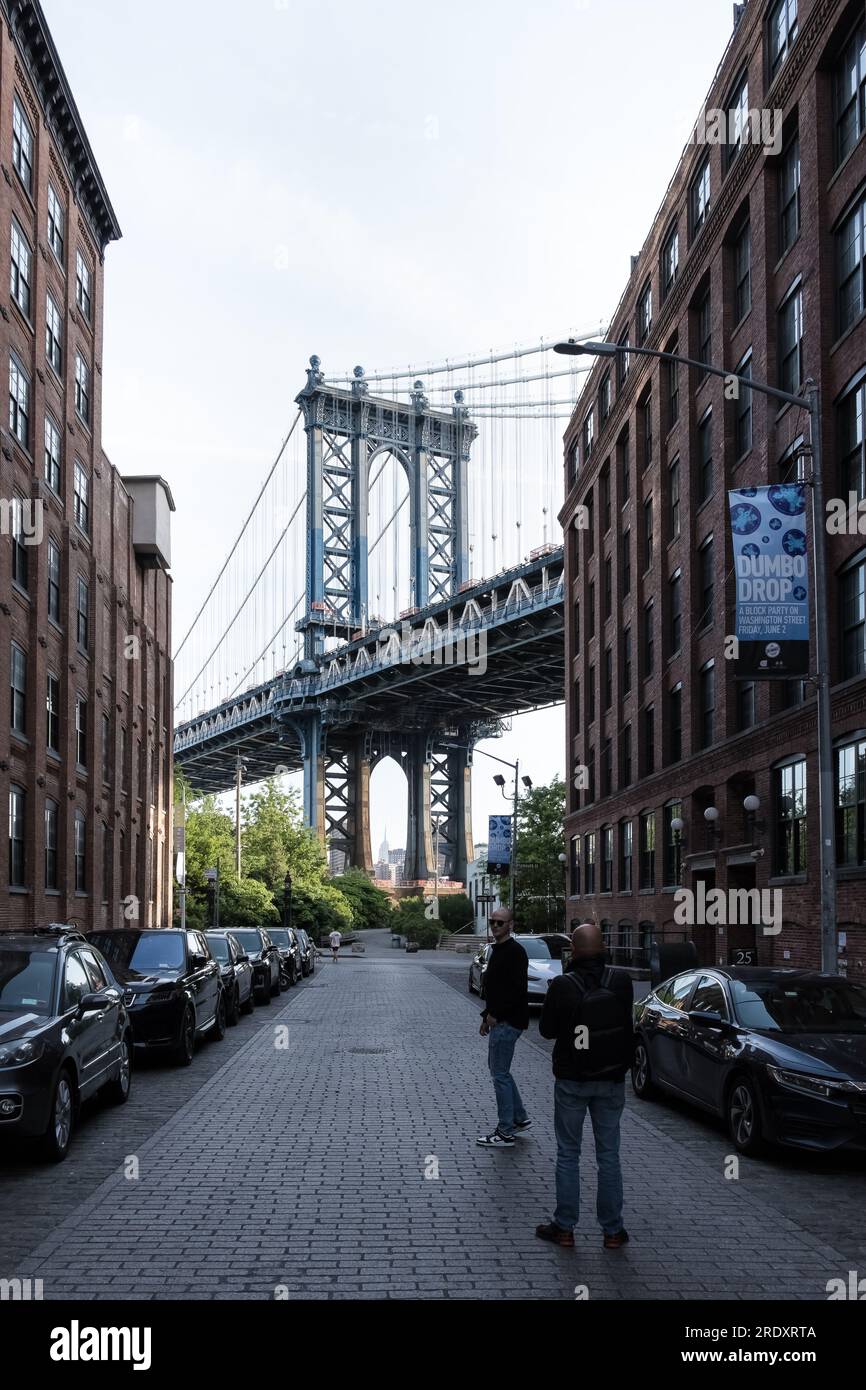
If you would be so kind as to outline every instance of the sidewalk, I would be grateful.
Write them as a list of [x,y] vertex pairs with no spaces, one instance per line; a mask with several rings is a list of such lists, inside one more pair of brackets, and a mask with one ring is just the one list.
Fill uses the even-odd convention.
[[523,1040],[516,1051],[515,1072],[535,1123],[533,1134],[512,1151],[484,1152],[473,1141],[496,1118],[475,1000],[458,994],[414,957],[383,952],[321,964],[314,978],[139,1150],[140,1179],[110,1178],[44,1241],[16,1273],[43,1278],[45,1298],[272,1298],[280,1285],[291,1298],[574,1298],[582,1285],[590,1298],[825,1298],[826,1280],[848,1272],[844,1257],[749,1195],[747,1182],[726,1181],[722,1169],[688,1155],[639,1116],[628,1114],[624,1126],[626,1221],[634,1242],[622,1252],[603,1252],[594,1215],[594,1165],[588,1128],[583,1217],[574,1253],[547,1247],[534,1237],[534,1226],[551,1212],[554,1156],[549,1058],[541,1048]]

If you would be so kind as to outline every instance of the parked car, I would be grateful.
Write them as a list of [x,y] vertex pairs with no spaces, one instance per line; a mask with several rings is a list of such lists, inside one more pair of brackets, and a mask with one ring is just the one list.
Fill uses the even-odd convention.
[[273,996],[282,993],[280,952],[271,939],[269,932],[261,928],[232,928],[232,934],[249,958],[253,973],[253,991],[257,1002],[266,1004],[270,1003]]
[[237,1024],[240,1012],[249,1013],[254,1008],[253,991],[253,970],[248,956],[231,932],[211,929],[205,932],[210,951],[219,966],[226,1006],[226,1020],[229,1025]]
[[77,931],[57,924],[27,933],[0,933],[0,1137],[30,1137],[38,1139],[44,1156],[58,1162],[66,1157],[82,1103],[102,1090],[113,1103],[124,1104],[130,1095],[132,1044],[130,1022],[121,992],[99,952]]
[[302,956],[302,968],[304,976],[312,975],[315,970],[317,959],[317,949],[308,933],[302,928],[294,928],[295,934],[298,940]]
[[136,1049],[168,1052],[179,1066],[191,1065],[197,1037],[206,1035],[220,1041],[226,1032],[226,1008],[219,967],[210,952],[205,935],[198,930],[122,928],[90,933],[88,940],[104,954],[111,971],[123,989]]
[[281,985],[284,989],[295,985],[302,976],[303,972],[303,963],[301,950],[294,929],[272,928],[267,931],[269,936],[279,951],[281,970]]
[[726,1119],[734,1144],[743,1154],[758,1155],[769,1142],[811,1150],[866,1149],[866,987],[836,975],[785,968],[691,968],[665,981],[635,1005],[636,1043],[632,1079],[636,1095],[648,1098],[657,1087]]
[[[528,934],[515,934],[514,938],[524,949],[529,957],[528,988],[528,1003],[533,1004],[543,1004],[551,978],[562,973],[562,959],[555,959],[544,937]],[[470,965],[469,980],[469,991],[484,997],[484,977],[493,947],[492,942],[482,947],[474,956]]]

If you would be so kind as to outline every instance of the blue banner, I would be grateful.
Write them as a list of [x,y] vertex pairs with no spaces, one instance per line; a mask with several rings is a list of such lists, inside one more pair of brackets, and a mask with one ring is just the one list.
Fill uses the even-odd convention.
[[510,871],[512,844],[512,816],[489,816],[488,850],[488,872],[492,874],[506,874]]
[[738,640],[737,679],[782,679],[805,676],[809,669],[809,583],[805,484],[799,483],[729,491],[729,504],[736,582],[736,636]]

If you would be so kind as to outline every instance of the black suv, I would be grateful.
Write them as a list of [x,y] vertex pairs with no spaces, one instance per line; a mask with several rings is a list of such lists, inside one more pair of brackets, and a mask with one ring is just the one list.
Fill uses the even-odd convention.
[[131,1036],[129,1019],[120,991],[102,957],[79,931],[58,924],[28,932],[0,932],[0,1136],[38,1137],[45,1157],[58,1162],[67,1155],[81,1103],[103,1089],[116,1104],[128,1099],[131,1079]]
[[204,934],[197,930],[124,928],[93,932],[87,939],[101,951],[124,991],[124,1001],[129,1011],[134,1044],[141,1049],[168,1051],[179,1065],[188,1066],[193,1060],[196,1038],[206,1033],[220,1041],[226,1034],[226,1006],[219,968],[210,951]]
[[231,933],[249,958],[253,971],[253,988],[257,1001],[264,1004],[269,1004],[273,996],[278,995],[282,992],[282,963],[279,949],[270,938],[270,933],[262,928],[245,928],[231,927]]

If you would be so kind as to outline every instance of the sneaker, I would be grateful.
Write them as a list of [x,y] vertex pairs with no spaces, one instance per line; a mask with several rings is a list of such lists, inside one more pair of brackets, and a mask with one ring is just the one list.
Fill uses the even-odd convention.
[[574,1237],[572,1232],[560,1227],[553,1222],[536,1226],[536,1237],[564,1248],[574,1248]]
[[532,1129],[533,1123],[531,1119],[528,1118],[524,1121],[515,1123],[515,1134],[518,1135],[524,1134]]
[[516,1141],[513,1136],[507,1136],[500,1133],[498,1129],[489,1135],[477,1137],[476,1144],[484,1147],[497,1148],[513,1147]]
[[629,1235],[625,1229],[621,1229],[619,1232],[612,1234],[604,1234],[603,1245],[605,1249],[618,1249],[624,1246],[629,1240]]

